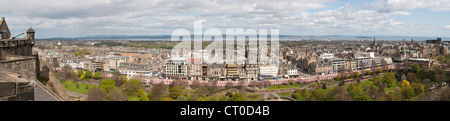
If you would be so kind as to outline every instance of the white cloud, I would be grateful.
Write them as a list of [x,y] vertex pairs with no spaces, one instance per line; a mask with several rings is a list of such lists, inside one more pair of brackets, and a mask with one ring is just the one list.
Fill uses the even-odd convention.
[[446,25],[445,28],[450,29],[450,25]]
[[[418,8],[426,8],[432,10],[446,10],[450,4],[445,4],[446,1],[431,0],[431,3],[411,0],[407,1],[397,0],[376,0],[372,3],[361,6],[347,5],[318,12],[307,12],[308,9],[327,8],[327,3],[340,3],[336,0],[317,0],[313,1],[307,0],[248,0],[244,1],[232,0],[150,0],[87,0],[83,1],[75,0],[11,0],[0,3],[0,14],[5,16],[13,34],[25,31],[30,25],[36,30],[38,38],[57,37],[73,37],[93,35],[124,34],[134,35],[139,34],[147,35],[160,34],[169,34],[177,28],[185,28],[189,30],[193,29],[193,22],[197,20],[204,20],[203,29],[214,28],[222,29],[231,28],[259,28],[264,29],[279,28],[281,34],[298,34],[305,35],[310,34],[314,35],[321,34],[372,34],[376,33],[385,34],[400,34],[405,31],[412,31],[406,33],[415,33],[422,34],[423,29],[436,29],[432,27],[397,21],[393,17],[412,15],[407,10]],[[197,14],[183,16],[192,12]],[[411,29],[407,27],[415,27],[420,29]]]
[[419,8],[423,8],[428,9],[432,11],[439,11],[446,10],[450,10],[450,1],[448,0],[388,0],[385,5],[385,8],[382,9],[387,10],[410,10]]

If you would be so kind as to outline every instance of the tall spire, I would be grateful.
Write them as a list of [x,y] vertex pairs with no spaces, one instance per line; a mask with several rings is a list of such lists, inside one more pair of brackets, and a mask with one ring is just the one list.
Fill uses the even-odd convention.
[[375,44],[376,43],[376,39],[374,35],[374,39],[373,43]]

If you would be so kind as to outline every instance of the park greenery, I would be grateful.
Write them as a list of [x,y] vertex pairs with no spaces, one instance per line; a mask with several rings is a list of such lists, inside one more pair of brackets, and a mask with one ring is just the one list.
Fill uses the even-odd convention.
[[[369,79],[363,77],[356,71],[352,73],[341,74],[333,80],[318,81],[313,84],[303,84],[292,82],[280,85],[269,85],[264,82],[258,82],[255,87],[260,87],[259,91],[287,89],[297,89],[293,92],[289,91],[282,92],[278,92],[282,99],[302,101],[403,101],[426,100],[450,100],[449,89],[445,87],[444,82],[448,83],[450,79],[450,74],[444,70],[438,68],[430,68],[422,67],[417,64],[412,64],[409,69],[384,69],[378,68],[373,71],[365,71],[364,75],[370,76]],[[64,67],[56,74],[60,80],[67,90],[88,95],[88,100],[99,101],[247,101],[268,100],[275,99],[275,96],[268,99],[262,99],[262,94],[247,94],[248,91],[241,87],[236,87],[227,84],[227,87],[215,87],[200,85],[200,83],[194,81],[192,85],[188,86],[187,81],[175,79],[171,85],[156,84],[152,84],[150,90],[145,91],[139,79],[129,79],[118,71],[113,72],[111,77],[107,78],[101,75],[104,72],[95,72],[79,70],[75,71]],[[98,85],[88,84],[80,81],[99,80]],[[434,87],[443,88],[440,90],[429,90]],[[230,88],[238,91],[229,92]],[[216,93],[223,92],[221,95]],[[351,80],[348,82],[343,80]]]

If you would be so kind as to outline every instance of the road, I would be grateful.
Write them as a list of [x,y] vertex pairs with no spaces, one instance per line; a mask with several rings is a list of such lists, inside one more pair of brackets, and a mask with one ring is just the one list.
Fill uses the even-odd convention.
[[59,101],[59,100],[42,87],[38,85],[37,85],[34,90],[34,101]]

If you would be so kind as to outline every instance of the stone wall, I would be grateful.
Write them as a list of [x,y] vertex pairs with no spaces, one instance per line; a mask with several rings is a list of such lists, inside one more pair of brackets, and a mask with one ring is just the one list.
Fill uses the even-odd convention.
[[27,77],[32,78],[37,78],[36,67],[36,57],[30,56],[8,56],[7,55],[6,60],[0,61],[0,65],[1,64],[12,69],[19,73],[20,73]]
[[10,55],[16,55],[27,56],[31,56],[32,54],[32,47],[34,44],[35,43],[31,40],[27,39],[15,39],[11,40],[7,39],[4,39],[0,40],[0,60],[5,60],[5,56]]
[[21,75],[16,73],[9,70],[6,70],[4,66],[0,66],[0,101],[30,101],[34,100],[34,85],[27,79],[21,77]]

